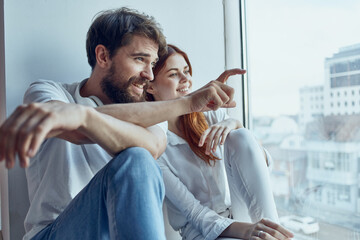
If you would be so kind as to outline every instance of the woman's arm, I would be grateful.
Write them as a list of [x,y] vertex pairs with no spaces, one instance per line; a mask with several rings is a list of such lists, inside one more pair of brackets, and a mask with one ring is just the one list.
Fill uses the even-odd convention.
[[194,228],[198,230],[204,237],[204,239],[216,239],[234,220],[227,218],[222,217],[214,211],[205,206],[202,205],[194,196],[182,182],[170,169],[164,162],[158,161],[160,167],[162,171],[165,185],[166,197],[183,215],[192,226]]
[[[206,154],[210,154],[210,152],[215,152],[219,144],[223,145],[228,135],[231,131],[239,128],[243,128],[243,126],[239,120],[232,118],[228,118],[227,114],[222,114],[225,116],[220,116],[220,114],[217,114],[216,117],[221,117],[225,118],[225,119],[212,125],[205,131],[201,137],[199,144],[199,147],[203,146],[205,143],[207,148],[206,150]],[[268,151],[259,143],[259,145],[263,151],[264,157],[268,167],[270,167],[272,163],[272,158]]]
[[200,147],[202,147],[205,143],[206,145],[206,151],[205,153],[209,155],[211,152],[215,152],[217,148],[218,144],[223,145],[226,139],[226,138],[231,131],[235,129],[241,128],[243,127],[240,121],[236,119],[232,118],[228,118],[212,125],[206,130],[205,130],[200,139],[199,146]]
[[165,185],[166,197],[186,218],[189,223],[200,232],[203,234],[204,239],[215,239],[220,236],[225,237],[232,237],[244,239],[251,239],[251,236],[262,237],[258,239],[265,239],[271,235],[272,239],[281,240],[293,237],[293,234],[278,224],[266,219],[263,219],[256,223],[237,222],[232,219],[222,217],[214,211],[202,205],[187,188],[178,177],[177,178],[165,163],[159,160],[159,165],[162,171]]

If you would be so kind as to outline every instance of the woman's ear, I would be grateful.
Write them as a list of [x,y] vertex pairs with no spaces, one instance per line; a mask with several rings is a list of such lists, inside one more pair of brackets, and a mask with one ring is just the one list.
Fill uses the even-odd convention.
[[107,66],[111,66],[111,64],[109,64],[111,59],[110,58],[109,53],[107,49],[104,45],[100,44],[98,45],[97,45],[95,49],[95,53],[97,64],[98,65],[102,68],[106,68]]

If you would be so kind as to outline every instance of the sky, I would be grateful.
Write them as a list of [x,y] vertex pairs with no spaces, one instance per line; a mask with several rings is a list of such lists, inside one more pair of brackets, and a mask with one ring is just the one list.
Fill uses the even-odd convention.
[[263,116],[296,115],[299,110],[299,88],[306,86],[324,85],[324,59],[330,57],[339,50],[339,48],[360,43],[360,1],[354,0],[346,0],[342,1],[334,0],[294,0],[290,1],[284,0],[248,0],[247,5],[247,16],[248,76],[250,81],[251,95],[251,108],[254,117]]

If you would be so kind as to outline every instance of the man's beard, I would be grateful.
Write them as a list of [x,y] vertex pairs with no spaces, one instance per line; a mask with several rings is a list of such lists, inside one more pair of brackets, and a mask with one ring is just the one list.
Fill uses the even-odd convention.
[[[121,82],[121,80],[120,79],[116,79],[115,74],[115,69],[114,64],[110,69],[108,74],[102,79],[101,83],[101,87],[104,94],[109,98],[112,103],[126,103],[141,102],[145,101],[145,85],[144,87],[144,91],[142,95],[140,95],[134,96],[130,94],[129,90],[132,84],[137,83],[141,84],[147,81],[142,78],[136,77],[132,77],[126,82]],[[118,82],[118,84],[115,83]]]

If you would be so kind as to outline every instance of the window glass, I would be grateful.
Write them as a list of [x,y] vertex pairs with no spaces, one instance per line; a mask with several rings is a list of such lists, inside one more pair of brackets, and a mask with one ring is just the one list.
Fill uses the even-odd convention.
[[287,216],[309,217],[320,225],[310,233],[300,228],[292,229],[296,234],[296,239],[360,239],[360,72],[360,23],[359,19],[360,1],[355,0],[341,1],[329,0],[307,1],[296,0],[292,1],[280,0],[252,0],[246,2],[247,21],[248,74],[250,86],[250,116],[252,129],[257,138],[273,157],[274,162],[271,174],[273,191],[281,221]]

